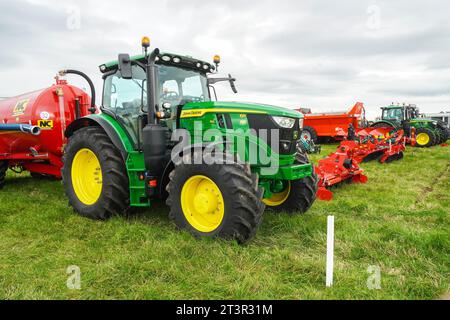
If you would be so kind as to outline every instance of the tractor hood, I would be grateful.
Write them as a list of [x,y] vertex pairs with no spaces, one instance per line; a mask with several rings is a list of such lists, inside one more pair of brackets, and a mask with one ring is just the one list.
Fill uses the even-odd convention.
[[438,121],[428,118],[415,118],[410,120],[412,121],[410,122],[421,123],[428,123],[432,122],[433,124],[437,124],[438,122]]
[[233,102],[221,102],[212,101],[208,102],[194,102],[186,104],[183,108],[183,111],[181,117],[199,117],[206,113],[230,113],[253,114],[263,114],[295,118],[303,118],[303,116],[300,112],[293,110],[270,105],[249,103]]

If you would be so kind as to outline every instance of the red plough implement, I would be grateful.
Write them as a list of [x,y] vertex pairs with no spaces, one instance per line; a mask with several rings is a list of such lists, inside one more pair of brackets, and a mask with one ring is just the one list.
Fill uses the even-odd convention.
[[377,159],[379,159],[380,163],[388,163],[395,160],[399,160],[403,158],[403,153],[406,148],[406,137],[402,129],[397,130],[390,128],[373,128],[361,129],[355,134],[353,129],[349,127],[349,133],[348,140],[341,142],[349,147],[353,159],[359,163]]
[[344,181],[351,179],[351,182],[358,183],[366,183],[369,179],[363,174],[363,170],[359,167],[357,162],[351,158],[350,148],[345,145],[341,145],[335,153],[330,154],[327,158],[320,160],[315,169],[319,179],[319,187],[317,195],[318,199],[329,201],[333,199],[333,193],[327,189]]
[[354,183],[365,183],[369,180],[363,173],[363,169],[359,168],[359,163],[371,160],[379,159],[380,163],[388,163],[393,161],[402,159],[405,148],[406,140],[403,130],[393,130],[390,128],[360,129],[356,134],[353,126],[349,126],[347,140],[341,142],[336,152],[329,155],[327,158],[320,160],[315,169],[319,179],[319,189],[316,197],[322,200],[332,200],[333,194],[328,188],[344,181],[350,181]]

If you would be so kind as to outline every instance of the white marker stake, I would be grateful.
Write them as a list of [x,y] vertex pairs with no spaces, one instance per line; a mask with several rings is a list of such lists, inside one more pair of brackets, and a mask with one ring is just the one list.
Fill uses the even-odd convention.
[[327,238],[327,251],[326,272],[326,286],[330,288],[333,284],[333,280],[334,258],[334,216],[328,216]]

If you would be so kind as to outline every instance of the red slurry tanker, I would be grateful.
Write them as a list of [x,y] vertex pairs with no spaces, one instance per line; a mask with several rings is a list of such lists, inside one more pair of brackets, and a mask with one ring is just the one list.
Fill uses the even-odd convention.
[[[89,95],[82,90],[69,84],[64,80],[60,80],[57,76],[55,84],[48,88],[0,101],[0,188],[3,184],[6,170],[10,168],[16,171],[30,171],[33,177],[47,176],[61,179],[61,171],[63,150],[67,140],[64,133],[68,125],[78,118],[98,111],[97,110]],[[66,70],[62,74],[70,73],[84,76],[83,73],[73,70]],[[90,82],[91,89],[94,86]]]

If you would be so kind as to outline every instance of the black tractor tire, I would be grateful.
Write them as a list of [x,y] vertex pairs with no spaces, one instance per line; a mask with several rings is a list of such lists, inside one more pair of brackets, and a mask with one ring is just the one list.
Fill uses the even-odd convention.
[[[129,181],[126,169],[125,164],[119,151],[113,144],[107,134],[100,127],[87,127],[76,131],[70,139],[66,147],[63,159],[64,164],[62,170],[63,185],[70,204],[79,215],[94,220],[106,220],[114,215],[123,215],[129,208],[130,201],[129,188]],[[76,194],[72,182],[72,166],[75,155],[82,149],[88,149],[95,154],[99,162],[102,175],[102,186],[101,193],[97,201],[93,204],[87,205],[80,200]]]
[[[184,162],[177,165],[170,175],[170,181],[167,187],[169,196],[166,202],[170,209],[169,217],[173,220],[178,229],[186,230],[197,237],[207,237],[214,238],[235,239],[238,243],[243,244],[249,241],[255,234],[262,222],[262,218],[265,207],[262,201],[263,191],[258,185],[258,177],[252,174],[250,170],[250,166],[234,161],[230,164],[195,164],[192,159],[202,155],[196,153],[184,155]],[[183,211],[182,202],[182,192],[183,188],[190,178],[201,175],[207,177],[216,184],[219,189],[224,201],[224,211],[223,218],[218,226],[213,230],[209,232],[202,232],[188,221]]]
[[437,124],[438,130],[440,131],[442,138],[442,142],[440,143],[446,143],[449,138],[449,130],[444,122],[440,120],[438,120],[438,126]]
[[318,143],[318,136],[316,131],[313,127],[307,126],[306,125],[303,129],[302,133],[302,137],[307,137],[307,140],[311,139],[314,143]]
[[440,130],[438,129],[437,128],[434,132],[435,136],[435,145],[439,145],[441,144],[443,140],[443,136]]
[[448,135],[448,131],[447,130],[443,128],[440,128],[438,129],[440,133],[441,138],[440,141],[439,145],[440,144],[446,143],[449,137]]
[[428,148],[436,144],[436,141],[437,139],[433,131],[427,128],[420,128],[416,129],[416,139],[420,136],[418,135],[424,134],[428,136],[429,138],[428,142],[424,144],[419,144],[419,140],[416,140],[416,145],[414,146],[421,148]]
[[6,178],[6,173],[8,169],[8,162],[6,161],[0,161],[0,189],[2,189],[4,187]]
[[[286,212],[292,214],[303,214],[307,212],[311,207],[315,201],[318,189],[318,178],[313,167],[313,172],[311,176],[298,180],[291,181],[291,190],[289,195],[287,199],[280,205],[271,207],[267,206],[268,209],[275,212]],[[296,163],[299,164],[309,164],[310,162],[307,155],[299,149],[297,150]]]

